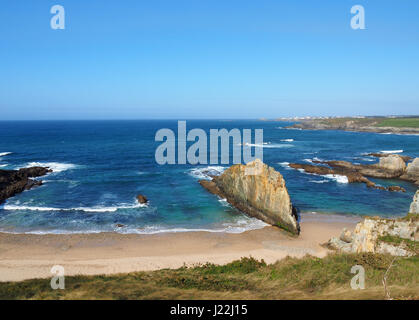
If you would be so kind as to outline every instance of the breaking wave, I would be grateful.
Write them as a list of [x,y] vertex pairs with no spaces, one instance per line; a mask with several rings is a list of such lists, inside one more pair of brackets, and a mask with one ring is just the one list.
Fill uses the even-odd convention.
[[12,152],[2,152],[1,154],[0,152],[0,157],[1,157],[12,154]]
[[387,154],[399,153],[403,153],[404,150],[383,150],[379,152]]
[[195,178],[201,179],[212,180],[211,176],[217,176],[223,173],[226,168],[221,166],[207,166],[209,167],[199,168],[195,168],[191,169],[188,173]]
[[27,206],[11,205],[5,204],[0,207],[0,209],[7,210],[16,210],[39,211],[72,211],[95,212],[115,212],[121,209],[130,209],[143,207],[147,207],[147,204],[142,204],[138,203],[133,205],[125,205],[106,207],[98,207],[100,206],[92,207],[86,207],[64,208],[49,207]]
[[278,164],[288,170],[289,170],[293,169],[288,165],[291,163],[287,162],[282,162],[278,163]]
[[328,174],[323,176],[326,177],[326,178],[334,180],[338,183],[345,183],[345,184],[349,182],[347,177],[345,176],[333,174]]
[[224,223],[220,225],[213,228],[168,228],[157,226],[150,226],[138,229],[131,229],[121,230],[122,233],[154,234],[163,233],[193,232],[200,232],[223,233],[242,233],[246,231],[260,229],[265,227],[269,225],[262,221],[255,218],[244,217],[234,222]]
[[321,184],[330,182],[330,180],[309,180],[309,182]]
[[286,148],[293,147],[293,145],[291,144],[271,144],[270,142],[266,142],[262,144],[255,144],[245,143],[244,146],[251,147],[268,148]]
[[57,172],[56,173],[68,170],[77,168],[77,165],[69,163],[49,162],[30,162],[24,167],[32,167],[36,166],[47,167],[53,170],[53,172]]
[[[336,181],[337,183],[341,183],[345,184],[349,183],[348,179],[346,176],[334,174],[319,175],[319,174],[305,172],[305,170],[301,168],[296,170],[300,171],[299,172],[311,175],[319,176],[332,180]],[[310,182],[314,182],[314,179],[313,181]]]

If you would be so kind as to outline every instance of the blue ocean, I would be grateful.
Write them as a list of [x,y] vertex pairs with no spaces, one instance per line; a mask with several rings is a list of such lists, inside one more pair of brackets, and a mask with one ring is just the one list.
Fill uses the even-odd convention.
[[[0,208],[0,231],[18,233],[86,233],[105,232],[138,233],[183,232],[200,230],[237,233],[266,226],[262,221],[247,217],[201,187],[197,180],[208,178],[208,173],[220,173],[229,165],[158,165],[155,159],[155,150],[162,142],[155,142],[155,134],[159,129],[168,128],[177,133],[177,120],[121,121],[0,121],[0,169],[15,169],[30,166],[48,166],[55,171],[41,178],[44,184],[7,200]],[[263,149],[263,161],[278,170],[284,177],[292,201],[302,212],[333,213],[344,215],[375,215],[389,217],[406,215],[416,187],[411,182],[371,179],[382,186],[399,185],[406,189],[405,193],[369,189],[362,183],[349,184],[341,177],[332,177],[307,174],[287,167],[290,162],[308,163],[314,160],[344,160],[356,163],[371,164],[378,160],[365,154],[373,152],[394,152],[402,150],[401,154],[414,157],[419,155],[419,136],[335,131],[317,131],[295,130],[283,128],[292,123],[249,120],[189,120],[186,129],[200,128],[209,133],[209,129],[263,129],[265,144],[256,146]],[[143,193],[149,200],[148,204],[138,204],[135,197]]]

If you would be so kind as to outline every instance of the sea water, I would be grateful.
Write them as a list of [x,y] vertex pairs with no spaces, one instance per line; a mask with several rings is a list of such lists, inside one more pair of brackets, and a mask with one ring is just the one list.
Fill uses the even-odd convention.
[[[155,142],[155,133],[162,128],[169,128],[176,132],[177,120],[133,120],[126,121],[0,121],[0,169],[15,169],[31,166],[49,166],[54,172],[38,179],[44,180],[44,185],[17,195],[0,206],[0,231],[18,233],[89,233],[111,231],[126,233],[141,233],[182,232],[203,230],[211,232],[226,232],[237,233],[266,226],[263,222],[246,216],[230,206],[225,200],[210,194],[198,184],[198,179],[209,179],[209,174],[219,174],[229,165],[158,165],[155,160],[155,150],[161,142]],[[386,191],[368,188],[362,183],[348,183],[346,177],[333,175],[318,176],[291,169],[288,165],[293,162],[309,163],[315,160],[341,160],[370,165],[378,160],[365,154],[375,152],[397,152],[414,157],[419,155],[419,136],[354,132],[295,130],[284,128],[292,123],[249,120],[189,120],[187,124],[188,130],[199,127],[209,133],[209,129],[264,129],[264,144],[245,147],[263,148],[264,162],[278,170],[284,177],[292,202],[304,212],[333,213],[344,215],[377,215],[387,217],[405,216],[417,187],[412,183],[395,180],[370,179],[381,185],[400,185],[406,189],[406,193]],[[138,204],[135,199],[137,194],[144,194],[149,200],[149,204]]]

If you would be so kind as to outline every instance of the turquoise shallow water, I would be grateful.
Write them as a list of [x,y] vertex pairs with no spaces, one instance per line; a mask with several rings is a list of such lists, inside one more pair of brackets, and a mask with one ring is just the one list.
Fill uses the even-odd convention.
[[[148,233],[198,230],[239,232],[264,226],[262,222],[247,217],[201,188],[197,181],[205,176],[205,170],[209,167],[216,172],[222,171],[227,165],[158,165],[155,160],[155,149],[161,143],[153,141],[156,131],[162,128],[177,130],[177,121],[22,121],[18,122],[0,122],[0,169],[11,169],[33,165],[45,165],[54,169],[54,173],[42,178],[46,183],[42,186],[18,195],[0,207],[0,231],[15,232],[56,233],[114,231],[126,233]],[[232,121],[212,120],[187,121],[187,129],[201,128],[208,132],[212,129],[264,129],[264,161],[283,174],[292,200],[303,212],[318,212],[363,215],[398,216],[406,214],[416,188],[412,183],[397,181],[375,180],[378,184],[386,185],[395,184],[403,186],[408,192],[399,193],[368,189],[364,184],[347,184],[341,179],[306,174],[289,168],[287,162],[309,162],[314,159],[343,160],[360,163],[372,163],[377,160],[363,154],[371,152],[402,150],[404,155],[419,156],[419,136],[391,135],[334,131],[308,131],[283,129],[289,123],[236,120]],[[136,204],[135,196],[140,193],[145,194],[151,201],[146,207]],[[117,228],[115,224],[124,224],[123,228]]]

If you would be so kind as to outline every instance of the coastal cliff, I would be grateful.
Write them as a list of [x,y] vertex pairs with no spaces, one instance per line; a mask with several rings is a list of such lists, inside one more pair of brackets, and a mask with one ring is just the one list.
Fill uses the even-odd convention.
[[4,202],[7,199],[17,194],[30,189],[35,186],[38,186],[42,184],[42,181],[30,179],[30,178],[42,176],[52,171],[51,169],[43,167],[31,167],[29,168],[24,168],[17,170],[0,170],[0,204]]
[[373,217],[366,218],[356,225],[354,232],[344,229],[339,237],[331,238],[327,244],[329,248],[348,253],[357,253],[366,252],[384,254],[390,254],[394,256],[411,256],[419,254],[418,236],[417,232],[419,227],[419,221],[418,217],[409,217],[398,219],[388,219]]
[[297,218],[293,213],[293,209],[289,195],[282,175],[274,169],[257,159],[245,165],[239,164],[232,166],[219,176],[213,177],[212,181],[200,180],[200,184],[210,192],[224,198],[233,206],[249,215],[272,225],[277,226],[293,234],[299,234],[300,228]]
[[344,228],[339,237],[334,237],[329,240],[327,247],[336,250],[349,253],[358,253],[365,252],[385,254],[389,254],[395,256],[413,256],[419,254],[419,214],[418,207],[419,189],[415,195],[408,214],[406,217],[395,219],[389,219],[374,217],[368,217],[357,224],[353,232]]
[[341,130],[345,131],[368,132],[404,134],[419,134],[419,118],[404,118],[372,117],[351,118],[346,118],[310,119],[305,119],[286,128],[309,130]]
[[412,203],[411,202],[409,213],[414,214],[419,214],[419,190],[417,190],[414,196]]

